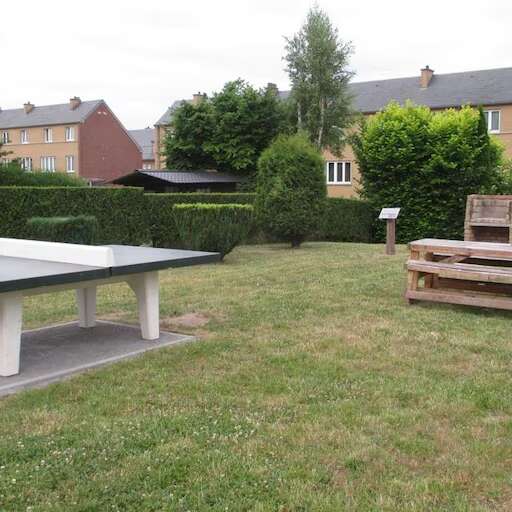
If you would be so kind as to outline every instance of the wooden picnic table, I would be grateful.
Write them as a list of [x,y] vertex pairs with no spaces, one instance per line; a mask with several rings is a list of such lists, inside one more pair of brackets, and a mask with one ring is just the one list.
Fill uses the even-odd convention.
[[512,310],[512,244],[504,243],[465,241],[435,239],[423,239],[409,243],[410,256],[407,262],[408,279],[406,297],[409,303],[420,300]]

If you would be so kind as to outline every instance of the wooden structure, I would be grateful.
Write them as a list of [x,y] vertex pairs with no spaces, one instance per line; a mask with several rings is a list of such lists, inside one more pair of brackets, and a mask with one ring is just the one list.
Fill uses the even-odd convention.
[[[409,243],[410,257],[407,263],[408,279],[406,297],[409,303],[420,300],[512,310],[512,244],[507,243],[424,239]],[[470,228],[479,227],[490,227],[473,224]],[[480,211],[486,212],[487,204]],[[485,219],[475,216],[471,219]],[[498,211],[490,209],[497,215]]]
[[386,220],[386,255],[395,255],[396,225],[396,221],[400,212],[400,208],[383,208],[380,213],[379,218],[381,220]]
[[508,195],[471,195],[467,197],[464,233],[464,239],[467,241],[478,241],[508,243],[512,243],[512,196]]

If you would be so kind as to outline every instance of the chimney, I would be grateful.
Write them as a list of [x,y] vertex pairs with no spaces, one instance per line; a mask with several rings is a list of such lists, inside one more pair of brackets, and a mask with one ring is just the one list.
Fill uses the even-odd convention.
[[34,105],[30,102],[28,102],[24,104],[24,110],[26,114],[28,114],[34,109]]
[[201,103],[205,98],[206,100],[206,95],[207,94],[198,92],[199,93],[193,94],[192,101],[191,100],[192,105],[196,106]]
[[267,82],[267,86],[266,88],[267,92],[277,95],[279,91],[277,85],[274,83],[269,82],[268,84]]
[[71,110],[75,110],[81,103],[81,99],[79,97],[75,96],[70,99],[70,108]]
[[425,68],[421,69],[420,81],[420,85],[422,89],[426,89],[429,85],[434,73],[434,70],[430,69],[428,65],[426,65]]

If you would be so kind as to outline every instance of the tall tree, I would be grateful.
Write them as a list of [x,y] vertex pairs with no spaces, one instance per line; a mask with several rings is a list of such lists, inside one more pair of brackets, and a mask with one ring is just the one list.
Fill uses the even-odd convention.
[[199,105],[184,104],[175,111],[171,127],[164,143],[168,167],[187,169],[211,168],[243,175],[254,175],[256,171],[257,161],[262,152],[283,128],[285,121],[285,106],[271,89],[257,90],[242,80],[235,80],[226,84],[222,90],[211,98],[205,98]]
[[353,74],[348,68],[349,57],[352,52],[351,42],[345,42],[340,38],[338,29],[333,26],[327,14],[315,5],[309,12],[305,22],[297,34],[287,39],[285,60],[292,87],[292,100],[295,104],[297,115],[297,129],[306,131],[311,139],[319,148],[328,147],[335,153],[339,153],[345,141],[345,130],[350,126],[352,119],[351,98],[348,88],[349,81]]

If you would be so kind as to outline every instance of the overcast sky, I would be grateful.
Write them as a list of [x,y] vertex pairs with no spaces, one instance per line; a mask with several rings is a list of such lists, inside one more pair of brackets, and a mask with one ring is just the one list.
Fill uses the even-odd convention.
[[[299,29],[312,2],[308,0],[93,0],[74,2],[55,0],[26,0],[1,3],[0,47],[2,51],[2,67],[0,73],[0,108],[17,108],[30,99],[36,105],[66,102],[73,94],[85,99],[104,98],[128,129],[151,126],[174,100],[189,97],[197,91],[210,93],[219,90],[226,81],[241,77],[259,88],[274,81],[280,89],[290,88],[287,76],[283,70],[284,36],[290,36]],[[343,39],[352,41],[355,49],[351,62],[357,81],[417,75],[421,67],[427,64],[439,73],[512,66],[512,2],[505,0],[432,0],[425,2],[410,0],[323,0],[318,3],[328,13]]]

